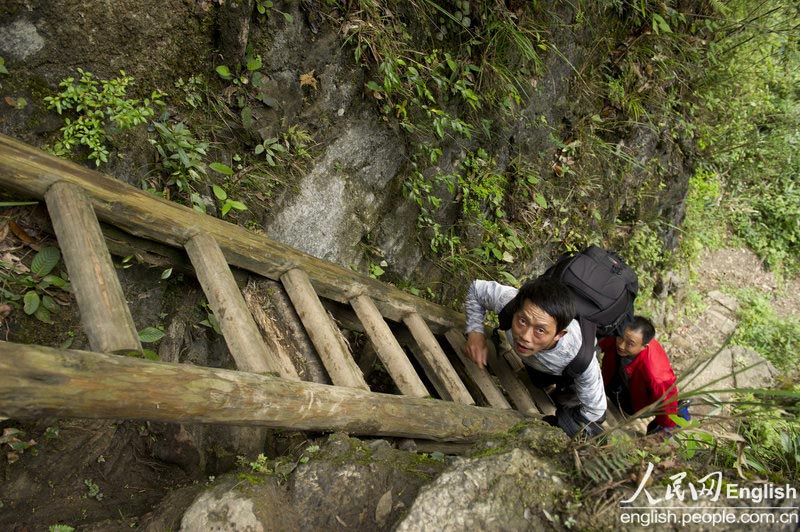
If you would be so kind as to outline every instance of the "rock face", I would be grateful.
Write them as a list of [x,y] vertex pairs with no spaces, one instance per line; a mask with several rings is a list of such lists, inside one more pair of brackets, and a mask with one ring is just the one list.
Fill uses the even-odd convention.
[[423,489],[408,514],[395,530],[402,532],[433,530],[450,531],[473,530],[497,531],[504,530],[543,530],[548,524],[546,516],[567,491],[567,485],[553,466],[535,455],[532,450],[514,449],[509,452],[485,458],[461,460]]
[[726,390],[756,388],[769,388],[779,373],[775,366],[753,350],[740,346],[734,346],[722,350],[712,357],[699,363],[696,370],[687,376],[680,385],[682,390],[687,391],[718,390]]
[[559,516],[554,508],[570,489],[553,455],[563,450],[567,438],[546,426],[530,426],[518,436],[476,444],[474,458],[452,458],[449,466],[442,455],[439,459],[395,449],[385,440],[362,441],[339,434],[332,435],[306,463],[277,461],[262,465],[265,472],[246,471],[220,478],[210,488],[191,486],[172,493],[159,508],[148,517],[142,528],[152,531],[173,528],[180,522],[180,530],[188,532],[206,530],[249,531],[292,530],[399,530],[540,530]]
[[237,474],[229,474],[217,479],[210,488],[190,486],[172,494],[148,517],[142,527],[147,530],[174,529],[180,522],[180,530],[189,532],[211,530],[247,531],[318,530],[388,530],[407,512],[421,487],[446,467],[444,461],[395,449],[383,439],[365,442],[335,433],[316,451],[306,451],[306,460],[278,460],[263,464],[250,471],[245,467]]
[[[262,59],[261,103],[252,106],[252,124],[238,126],[210,148],[214,158],[224,162],[251,151],[255,143],[280,136],[294,126],[313,135],[313,157],[306,168],[282,179],[282,188],[261,213],[251,206],[255,220],[270,236],[322,258],[366,271],[371,261],[385,260],[391,273],[404,280],[413,275],[424,284],[435,284],[446,275],[424,259],[425,249],[416,236],[417,208],[402,195],[402,185],[411,172],[411,139],[382,115],[376,101],[364,93],[364,85],[378,74],[368,73],[353,61],[352,43],[342,43],[342,12],[327,13],[320,2],[285,3],[278,12],[248,17],[253,1],[227,3],[177,0],[77,4],[63,0],[37,3],[9,0],[0,7],[0,54],[11,74],[0,80],[5,94],[28,101],[24,109],[0,105],[0,131],[36,145],[51,142],[64,121],[43,103],[63,79],[76,76],[77,67],[93,73],[99,79],[112,79],[122,70],[137,79],[129,97],[162,89],[173,102],[183,96],[176,83],[197,75],[215,98],[226,97],[233,111],[239,113],[228,90],[237,86],[221,81],[214,67],[241,68],[245,51]],[[602,59],[595,55],[591,28],[613,35],[614,23],[599,18],[586,27],[572,24],[576,15],[569,7],[555,3],[544,7],[556,15],[553,43],[559,54],[544,54],[544,66],[516,122],[498,126],[494,158],[498,173],[515,174],[509,163],[516,152],[534,154],[546,182],[553,157],[562,153],[551,138],[570,139],[576,123],[599,110],[578,108],[570,95],[578,72]],[[665,227],[679,227],[689,173],[673,144],[662,140],[659,132],[640,128],[602,139],[620,150],[634,151],[641,166],[657,164],[669,169],[665,192],[632,196],[624,190],[649,186],[637,168],[602,170],[579,179],[578,185],[609,192],[588,197],[580,212],[594,210],[597,218],[665,217]],[[154,153],[144,128],[112,138],[111,155],[103,170],[138,187],[153,169]],[[464,139],[442,143],[443,153],[433,170],[451,173],[477,143]],[[460,211],[455,191],[439,190],[445,201],[435,215],[444,230],[456,224]],[[547,191],[557,202],[561,193],[565,201],[575,193],[571,184],[558,178]],[[167,111],[174,120],[186,120],[171,108]],[[480,228],[468,238],[481,242]],[[199,190],[202,196],[212,197],[210,190]],[[301,75],[314,82],[300,83]]]
[[228,478],[199,496],[185,512],[180,523],[180,530],[188,532],[208,530],[229,531],[266,532],[298,529],[298,517],[292,506],[288,504],[286,495],[276,482],[268,482],[258,485],[251,485],[244,481]]

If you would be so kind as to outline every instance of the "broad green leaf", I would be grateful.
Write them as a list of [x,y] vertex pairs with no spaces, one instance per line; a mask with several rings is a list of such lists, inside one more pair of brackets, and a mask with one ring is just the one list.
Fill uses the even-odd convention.
[[44,308],[51,312],[55,312],[57,310],[58,306],[54,299],[48,295],[44,295],[41,299],[41,303]]
[[540,193],[536,193],[535,197],[535,201],[538,206],[544,209],[548,208],[548,205],[546,200],[544,196]]
[[159,360],[158,354],[155,352],[151,350],[147,349],[143,349],[142,354],[143,358],[150,360]]
[[666,33],[672,33],[671,29],[667,22],[661,15],[654,13],[652,16],[652,25],[653,31],[657,34],[659,34],[659,31]]
[[41,304],[34,314],[34,315],[38,320],[44,323],[50,324],[54,323],[51,317],[51,312]]
[[215,196],[221,201],[223,201],[227,199],[227,194],[224,189],[217,185],[212,185],[212,189]]
[[143,343],[151,343],[155,342],[159,340],[164,337],[164,332],[158,328],[152,327],[148,327],[138,332],[139,340]]
[[42,280],[52,286],[55,286],[59,288],[64,288],[69,283],[65,280],[59,276],[53,274],[44,276]]
[[58,248],[48,246],[39,251],[32,261],[31,267],[31,271],[35,274],[41,277],[48,275],[58,263],[60,259],[60,252]]
[[31,315],[36,312],[40,305],[40,298],[38,294],[34,291],[30,291],[25,294],[23,301],[24,301],[24,311],[27,315]]
[[221,216],[224,217],[231,209],[231,207],[230,202],[226,201],[223,205],[221,209]]
[[169,269],[166,269],[162,272],[161,277],[162,280],[168,279],[171,275],[173,270],[172,268],[167,268]]
[[259,57],[253,58],[247,61],[246,66],[248,71],[254,71],[260,69],[262,66],[262,61],[260,55]]
[[208,313],[207,316],[209,325],[210,325],[217,334],[221,335],[222,333],[218,320],[216,318],[213,313]]
[[239,201],[231,200],[229,200],[228,203],[230,207],[236,210],[243,211],[247,210],[247,206],[243,203]]
[[252,110],[250,106],[245,106],[241,112],[241,116],[242,124],[244,128],[249,129],[252,125]]
[[228,80],[232,78],[231,72],[230,71],[228,67],[224,65],[221,65],[216,68],[216,72],[224,79]]
[[231,175],[235,172],[231,168],[224,164],[218,162],[210,163],[209,167],[213,170],[219,173],[226,175]]

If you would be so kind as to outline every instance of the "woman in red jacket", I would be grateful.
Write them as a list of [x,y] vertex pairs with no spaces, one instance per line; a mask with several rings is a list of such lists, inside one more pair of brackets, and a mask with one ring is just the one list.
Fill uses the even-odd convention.
[[641,316],[635,316],[632,322],[625,327],[622,336],[604,338],[598,343],[604,354],[602,361],[602,375],[607,395],[623,411],[629,415],[655,403],[661,405],[655,418],[648,426],[647,433],[651,434],[664,429],[673,429],[676,424],[669,416],[677,414],[686,419],[690,419],[687,407],[678,408],[676,378],[666,353],[658,341],[654,339],[655,329],[651,321]]

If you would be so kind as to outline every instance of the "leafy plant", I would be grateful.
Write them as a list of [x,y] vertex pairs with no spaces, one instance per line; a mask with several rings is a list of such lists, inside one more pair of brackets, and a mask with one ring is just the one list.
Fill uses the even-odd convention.
[[266,160],[268,165],[273,167],[277,165],[277,163],[287,152],[286,147],[282,144],[278,138],[272,137],[266,139],[255,147],[254,153],[257,155],[263,155]]
[[87,495],[88,497],[93,498],[101,502],[104,496],[99,487],[99,486],[90,479],[84,479],[84,483],[87,487],[88,490]]
[[292,23],[294,19],[292,15],[289,13],[281,11],[274,7],[274,2],[271,0],[255,0],[255,6],[256,10],[260,15],[265,17],[269,16],[269,12],[272,10],[276,11],[281,14],[284,19],[286,23]]
[[246,457],[242,456],[237,456],[237,464],[242,467],[247,467],[254,473],[268,474],[273,472],[269,465],[269,459],[263,454],[259,454],[256,460],[252,462],[248,461]]
[[795,317],[779,317],[776,313],[769,298],[764,293],[753,290],[739,291],[737,296],[740,301],[740,306],[737,312],[739,324],[731,340],[732,344],[745,346],[755,350],[765,358],[773,363],[780,371],[791,374],[800,375],[800,330],[800,320]]
[[[165,334],[161,327],[148,327],[138,332],[139,341],[143,344],[155,343],[162,339]],[[144,348],[140,353],[134,351],[129,353],[129,356],[133,356],[150,360],[159,360],[158,354],[153,350]]]
[[193,208],[200,212],[206,213],[206,202],[195,189],[202,184],[206,175],[206,170],[202,160],[207,155],[208,143],[196,139],[182,121],[175,124],[169,123],[153,122],[152,125],[158,135],[158,139],[149,139],[150,143],[155,147],[159,155],[159,160],[157,170],[160,174],[166,174],[163,184],[165,194],[168,198],[168,187],[175,186],[179,194],[190,201]]
[[242,65],[238,65],[233,69],[225,65],[217,66],[216,71],[220,78],[232,83],[225,92],[226,102],[240,109],[240,118],[244,127],[249,128],[252,124],[252,113],[251,100],[257,100],[269,107],[277,107],[277,101],[268,94],[267,79],[260,71],[263,65],[261,55],[254,55],[248,50]]
[[61,129],[61,138],[53,147],[53,153],[59,156],[67,156],[80,146],[85,146],[88,150],[88,160],[94,160],[96,166],[108,161],[109,151],[107,144],[110,136],[117,131],[122,131],[147,122],[155,113],[154,106],[164,105],[162,98],[166,95],[158,90],[152,92],[149,98],[142,100],[126,98],[128,87],[135,79],[120,71],[121,77],[110,80],[97,80],[91,72],[78,69],[80,76],[78,80],[71,77],[62,81],[59,85],[63,90],[55,96],[44,97],[49,109],[55,109],[60,116],[69,110],[72,117],[64,117],[65,124]]
[[204,95],[208,90],[206,82],[202,75],[192,75],[185,81],[180,77],[174,84],[175,87],[184,93],[184,103],[189,107],[193,109],[197,109],[204,103]]
[[204,320],[200,321],[200,325],[211,329],[218,335],[222,335],[219,323],[217,319],[207,302],[204,301],[201,305],[203,312],[205,312],[206,316]]
[[388,265],[386,261],[382,261],[379,263],[370,263],[369,268],[369,276],[375,279],[379,279],[385,272],[384,267],[385,269]]
[[278,137],[270,137],[257,144],[253,153],[264,158],[268,166],[274,168],[280,166],[287,168],[291,171],[299,171],[303,169],[303,161],[311,158],[310,147],[313,137],[308,132],[297,125],[293,125]]
[[51,532],[74,532],[75,528],[71,526],[63,524],[54,524],[56,525],[51,525],[48,527],[48,531]]
[[7,427],[3,429],[2,437],[0,435],[0,445],[7,445],[12,450],[6,453],[6,457],[9,463],[13,463],[19,460],[19,455],[24,454],[25,451],[34,447],[38,444],[33,438],[25,442],[23,438],[25,433],[17,428]]
[[[482,148],[466,156],[460,167],[460,171],[449,174],[435,174],[430,178],[416,170],[404,184],[404,194],[419,206],[418,227],[430,234],[430,247],[433,252],[441,252],[455,265],[469,256],[476,262],[497,267],[515,260],[515,252],[522,248],[523,244],[512,225],[508,222],[505,207],[505,201],[508,182],[505,176],[494,171],[495,162]],[[442,190],[447,190],[449,196],[457,201],[461,215],[460,225],[445,230],[436,219],[436,212],[443,207]],[[464,237],[478,229],[483,238],[480,245],[471,249],[464,246]]]
[[31,263],[29,274],[22,274],[10,265],[0,263],[2,267],[7,268],[10,273],[5,277],[6,285],[2,292],[5,297],[16,304],[21,301],[23,310],[25,314],[34,316],[38,320],[49,324],[53,324],[52,315],[58,310],[59,302],[71,288],[69,282],[61,275],[53,273],[61,258],[59,249],[51,246],[44,246],[34,257]]
[[229,198],[227,192],[221,187],[217,185],[212,185],[212,189],[216,198],[222,202],[221,215],[223,217],[232,209],[240,211],[247,210],[247,206],[243,203]]

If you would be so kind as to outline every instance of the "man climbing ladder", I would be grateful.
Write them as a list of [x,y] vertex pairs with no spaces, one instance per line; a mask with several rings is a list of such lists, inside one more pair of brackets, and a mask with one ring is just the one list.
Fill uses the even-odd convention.
[[[509,344],[521,358],[534,385],[540,387],[556,384],[559,393],[555,394],[558,409],[555,416],[547,416],[546,421],[561,428],[571,437],[581,433],[590,437],[601,433],[600,424],[604,421],[607,407],[600,367],[594,356],[582,371],[575,373],[568,371],[570,365],[578,356],[584,341],[570,289],[558,279],[540,277],[524,284],[520,290],[496,282],[476,280],[471,283],[465,303],[467,341],[463,352],[480,367],[487,365],[488,349],[484,332],[484,320],[487,309],[499,314],[507,307],[511,315],[510,325],[505,332]],[[590,340],[594,353],[594,336]]]

